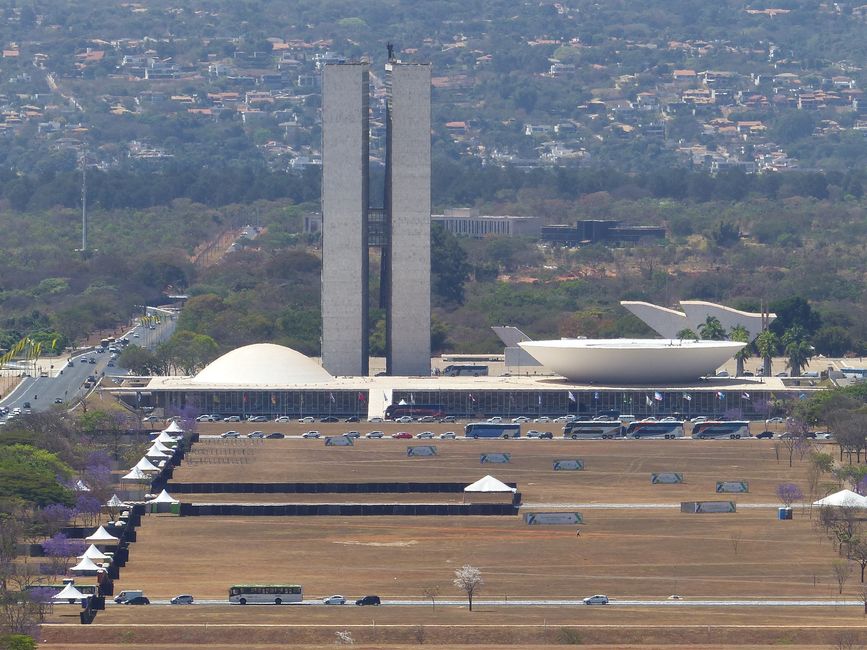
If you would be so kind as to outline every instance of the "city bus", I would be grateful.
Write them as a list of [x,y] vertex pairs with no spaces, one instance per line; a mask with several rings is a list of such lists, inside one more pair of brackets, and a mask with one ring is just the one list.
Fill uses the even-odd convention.
[[442,374],[445,376],[488,376],[489,372],[488,366],[480,365],[449,365],[444,368]]
[[706,422],[695,423],[692,430],[692,437],[696,439],[716,439],[725,438],[734,439],[747,438],[751,437],[748,421],[704,421]]
[[614,421],[574,421],[565,423],[563,431],[564,433],[564,438],[579,439],[607,439],[619,438],[623,436],[622,426],[620,420]]
[[683,421],[636,421],[629,424],[624,435],[628,438],[640,439],[645,438],[658,439],[656,438],[670,439],[679,438],[684,436],[684,425]]
[[476,422],[465,425],[465,437],[474,439],[483,438],[500,438],[504,439],[520,437],[521,429],[521,425],[516,423],[504,423]]
[[231,586],[229,590],[229,602],[242,605],[251,604],[281,604],[301,602],[303,597],[301,585],[281,584],[241,584]]
[[438,418],[444,417],[446,413],[445,407],[441,405],[421,404],[391,404],[386,408],[385,415],[385,420],[393,420],[405,416],[416,418],[427,416]]

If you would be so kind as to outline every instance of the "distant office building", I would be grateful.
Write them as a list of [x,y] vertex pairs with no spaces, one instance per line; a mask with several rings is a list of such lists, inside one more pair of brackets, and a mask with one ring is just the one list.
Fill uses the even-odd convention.
[[482,238],[488,236],[518,236],[539,237],[541,224],[539,217],[527,216],[492,216],[472,214],[469,209],[461,208],[462,209],[445,210],[442,215],[431,215],[432,223],[439,223],[448,231],[456,235],[474,238]]
[[323,66],[323,120],[322,246],[323,250],[322,291],[322,364],[332,375],[366,375],[368,371],[368,304],[369,246],[382,247],[380,302],[386,311],[386,365],[389,375],[430,375],[430,65],[404,64],[391,58],[386,67],[386,162],[384,207],[369,206],[369,72],[367,64],[327,64]]
[[561,225],[543,226],[541,230],[541,239],[548,242],[569,245],[601,243],[636,242],[642,239],[664,239],[666,235],[664,228],[653,226],[620,226],[618,221],[612,220],[581,220],[576,222],[575,226]]

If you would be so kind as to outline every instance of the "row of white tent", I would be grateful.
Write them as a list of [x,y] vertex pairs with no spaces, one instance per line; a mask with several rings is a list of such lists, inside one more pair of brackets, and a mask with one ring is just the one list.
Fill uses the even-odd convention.
[[168,430],[172,428],[170,426],[168,429],[161,431],[145,454],[131,470],[121,478],[127,481],[145,481],[151,479],[150,475],[160,471],[159,463],[163,463],[172,456],[173,452],[171,445],[176,445],[180,439],[168,434]]
[[858,494],[848,489],[845,489],[838,492],[834,493],[812,503],[815,506],[847,507],[863,508],[867,508],[867,497]]

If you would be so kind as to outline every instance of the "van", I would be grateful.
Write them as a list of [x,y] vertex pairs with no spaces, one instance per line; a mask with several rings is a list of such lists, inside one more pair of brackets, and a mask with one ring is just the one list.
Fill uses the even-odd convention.
[[134,598],[143,597],[143,590],[124,590],[119,593],[114,599],[115,603],[123,604],[130,600]]

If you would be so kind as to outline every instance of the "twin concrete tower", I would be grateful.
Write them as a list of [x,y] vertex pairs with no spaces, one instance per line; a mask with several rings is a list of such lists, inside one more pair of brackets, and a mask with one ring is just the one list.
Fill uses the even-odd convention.
[[407,64],[390,59],[386,66],[386,138],[384,206],[369,205],[369,131],[370,111],[369,64],[361,63],[325,65],[322,80],[322,311],[322,365],[333,375],[356,376],[369,374],[368,357],[369,248],[381,247],[380,301],[386,312],[386,371],[394,376],[430,375],[430,66],[426,64]]

